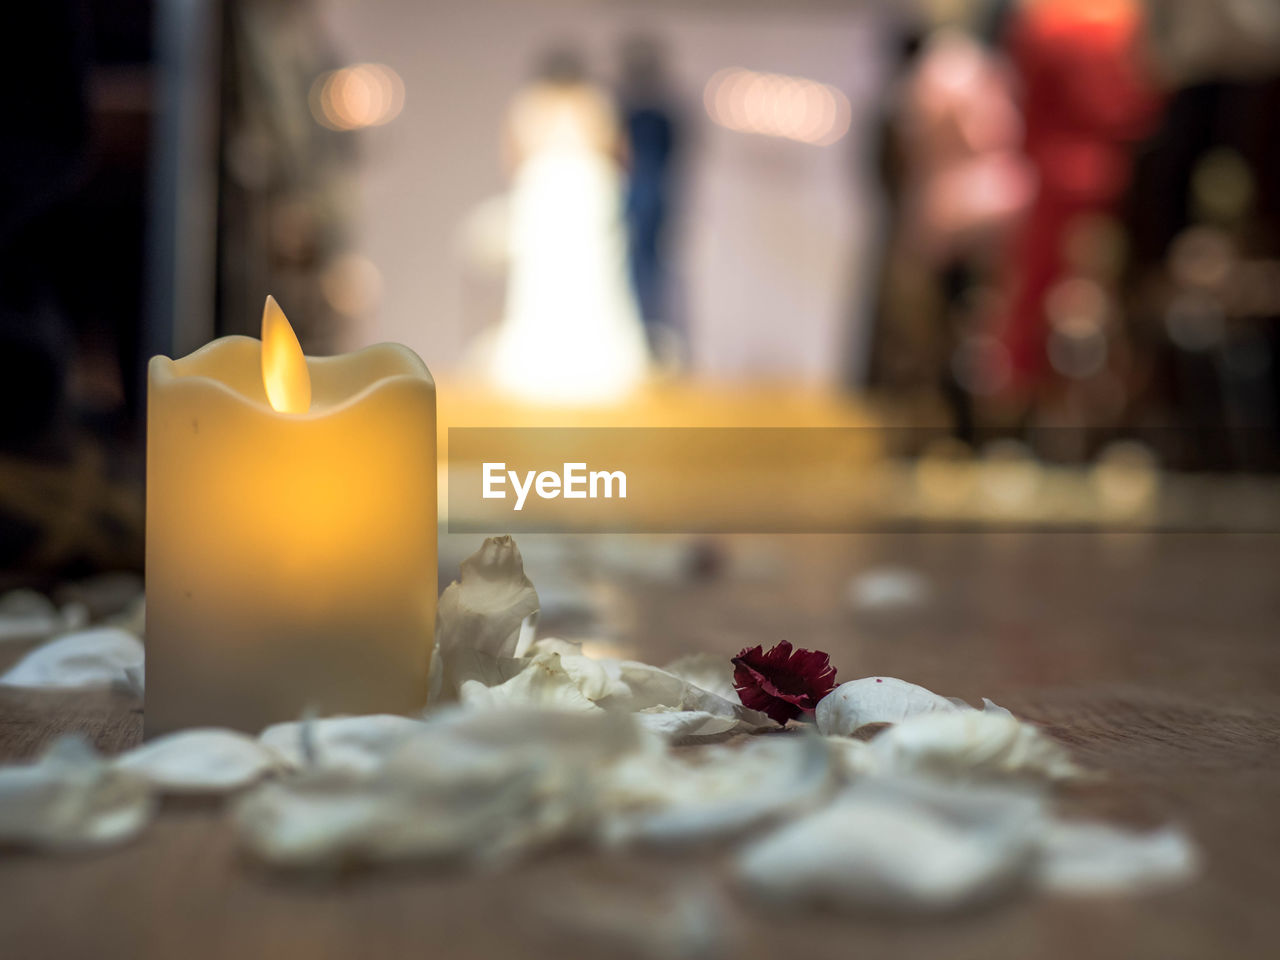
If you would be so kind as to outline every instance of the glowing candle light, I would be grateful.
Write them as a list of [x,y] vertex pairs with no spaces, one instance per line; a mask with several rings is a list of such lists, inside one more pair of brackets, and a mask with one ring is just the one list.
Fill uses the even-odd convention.
[[413,712],[425,703],[436,595],[435,385],[422,361],[403,345],[383,344],[338,357],[306,358],[282,310],[268,297],[260,341],[240,336],[219,339],[181,360],[154,357],[149,368],[147,535],[146,734],[200,725],[230,726],[252,731],[312,709],[322,713]]
[[307,413],[311,403],[311,382],[299,341],[287,319],[272,296],[267,296],[262,325],[262,370],[264,387],[273,410],[288,413]]

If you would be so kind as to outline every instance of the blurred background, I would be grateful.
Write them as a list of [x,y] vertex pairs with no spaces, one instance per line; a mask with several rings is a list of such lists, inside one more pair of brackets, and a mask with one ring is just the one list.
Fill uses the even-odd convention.
[[449,425],[841,426],[876,432],[866,465],[895,496],[882,512],[858,500],[869,524],[1169,525],[1182,529],[1280,529],[1275,480],[1280,450],[1280,6],[1272,0],[787,0],[252,0],[47,0],[24,8],[8,39],[0,176],[0,567],[12,583],[142,567],[146,359],[184,355],[221,334],[257,334],[265,294],[277,296],[310,355],[399,340],[423,356],[440,383],[442,440]]

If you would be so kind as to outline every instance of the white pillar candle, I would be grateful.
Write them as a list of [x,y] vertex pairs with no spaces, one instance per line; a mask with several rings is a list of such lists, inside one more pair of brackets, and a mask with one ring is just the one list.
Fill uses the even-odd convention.
[[146,736],[203,724],[253,730],[315,710],[320,713],[414,712],[425,703],[437,590],[436,410],[434,381],[419,357],[403,346],[385,343],[343,356],[307,359],[274,300],[267,298],[261,341],[239,336],[222,338],[179,360],[155,356],[149,366],[147,489]]

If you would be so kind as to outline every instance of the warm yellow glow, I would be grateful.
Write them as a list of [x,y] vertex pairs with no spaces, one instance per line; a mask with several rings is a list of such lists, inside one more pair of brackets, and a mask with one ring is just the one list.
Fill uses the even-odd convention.
[[784,138],[815,145],[830,145],[841,139],[848,131],[851,118],[851,105],[844,93],[832,86],[807,78],[757,72],[740,68],[730,68],[719,71],[709,80],[704,92],[704,103],[709,116],[717,124],[735,131]]
[[300,414],[308,412],[311,402],[311,384],[303,353],[296,335],[283,312],[273,297],[269,295],[265,302],[262,325],[262,376],[268,399],[273,409],[279,412]]

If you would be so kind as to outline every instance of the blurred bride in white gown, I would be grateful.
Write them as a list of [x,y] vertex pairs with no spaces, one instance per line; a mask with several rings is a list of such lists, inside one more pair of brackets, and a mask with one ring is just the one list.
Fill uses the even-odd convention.
[[619,158],[625,150],[611,104],[601,92],[584,81],[574,63],[557,57],[539,80],[518,95],[511,106],[506,134],[514,175],[510,199],[510,270],[503,318],[490,343],[487,365],[492,378],[503,391],[531,399],[562,403],[588,403],[614,400],[632,391],[649,369],[646,339],[628,274]]

